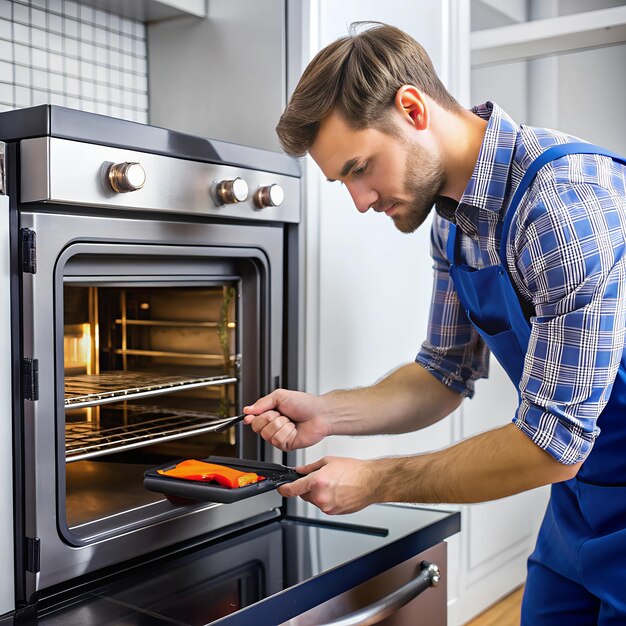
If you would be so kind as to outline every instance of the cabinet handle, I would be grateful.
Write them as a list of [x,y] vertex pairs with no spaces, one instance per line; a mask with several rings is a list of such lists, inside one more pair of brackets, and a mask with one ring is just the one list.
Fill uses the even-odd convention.
[[412,580],[383,598],[368,606],[342,617],[327,623],[321,626],[370,626],[378,623],[385,618],[393,614],[431,586],[437,586],[440,580],[440,570],[436,564],[423,561],[420,564],[420,573]]

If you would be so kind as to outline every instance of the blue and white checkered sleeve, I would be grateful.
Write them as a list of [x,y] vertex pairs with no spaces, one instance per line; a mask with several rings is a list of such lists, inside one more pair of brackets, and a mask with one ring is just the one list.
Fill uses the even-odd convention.
[[608,400],[624,349],[626,318],[626,199],[600,186],[587,184],[553,186],[528,197],[526,205],[519,208],[516,231],[509,249],[509,267],[513,262],[522,280],[517,287],[533,301],[536,316],[531,319],[531,334],[520,388],[521,402],[513,422],[540,447],[564,464],[573,464],[584,460],[589,453],[598,434],[597,419]]
[[427,338],[416,357],[415,361],[421,365],[441,382],[462,396],[472,397],[474,393],[474,382],[479,378],[487,376],[489,354],[485,344],[469,322],[460,304],[453,284],[449,274],[449,265],[444,252],[449,223],[438,215],[433,222],[431,233],[431,253],[434,260],[434,279]]

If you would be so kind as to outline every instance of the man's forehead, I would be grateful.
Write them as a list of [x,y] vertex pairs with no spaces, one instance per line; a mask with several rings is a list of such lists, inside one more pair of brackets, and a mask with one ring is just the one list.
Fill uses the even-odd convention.
[[358,130],[351,127],[342,115],[336,113],[332,113],[321,121],[315,141],[310,148],[309,153],[328,178],[332,180],[336,178],[345,176],[361,157],[361,153],[366,147],[366,137],[368,129]]

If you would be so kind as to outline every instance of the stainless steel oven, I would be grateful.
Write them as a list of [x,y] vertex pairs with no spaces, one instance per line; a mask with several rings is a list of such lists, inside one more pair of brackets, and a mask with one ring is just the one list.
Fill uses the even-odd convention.
[[144,470],[177,458],[202,458],[214,454],[281,463],[281,455],[240,424],[222,431],[218,428],[247,404],[279,385],[297,387],[298,224],[300,215],[300,184],[297,164],[282,155],[194,137],[48,105],[0,114],[0,139],[5,142],[6,188],[9,194],[12,277],[12,349],[17,502],[15,524],[24,549],[18,551],[16,579],[18,597],[28,604],[42,590],[193,538],[214,536],[280,517],[281,499],[275,491],[230,505],[200,504],[179,506],[141,486]]

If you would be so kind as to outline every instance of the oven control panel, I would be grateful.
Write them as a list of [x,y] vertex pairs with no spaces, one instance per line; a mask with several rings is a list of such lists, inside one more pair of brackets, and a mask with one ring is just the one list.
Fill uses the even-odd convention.
[[22,159],[21,178],[21,203],[42,202],[59,204],[217,216],[232,218],[289,222],[300,222],[300,180],[296,177],[233,166],[201,162],[50,137],[23,139],[20,146]]

